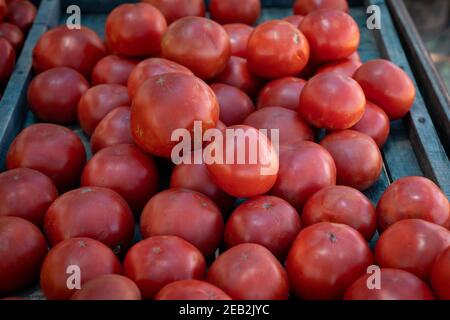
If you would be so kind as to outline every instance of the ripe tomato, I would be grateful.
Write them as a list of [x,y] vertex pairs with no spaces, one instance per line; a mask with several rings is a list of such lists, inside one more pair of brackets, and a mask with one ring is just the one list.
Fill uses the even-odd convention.
[[289,16],[282,19],[283,20],[288,22],[295,26],[297,28],[299,28],[301,24],[305,17],[304,15],[291,15],[293,16]]
[[376,219],[375,208],[368,198],[358,190],[343,186],[331,186],[322,189],[310,197],[303,208],[302,215],[302,220],[305,226],[309,226],[321,222],[327,222],[342,223],[350,226],[360,232],[367,241],[371,240],[376,230]]
[[219,288],[213,285],[203,281],[197,280],[179,280],[171,283],[162,288],[154,298],[156,300],[231,300],[231,298],[223,291]]
[[450,246],[450,231],[438,225],[419,219],[409,219],[405,220],[401,220],[395,223],[382,233],[375,247],[375,253],[376,259],[379,265],[384,268],[393,268],[405,270],[414,274],[423,280],[428,281],[430,277],[431,270],[436,257],[443,251]]
[[414,84],[407,74],[400,68],[387,60],[377,59],[364,63],[355,73],[353,77],[361,86],[368,100],[372,101],[384,110],[391,120],[395,120],[401,118],[407,114],[413,105],[415,97],[415,89]]
[[43,260],[47,252],[47,246],[45,238],[37,227],[30,222],[17,217],[10,217],[0,216],[0,256],[2,257],[0,260],[0,293],[5,293],[21,289],[35,279],[38,274]]
[[21,49],[24,41],[24,35],[20,28],[13,24],[9,23],[0,23],[0,37],[4,37],[13,47],[16,53]]
[[6,171],[0,174],[0,216],[16,216],[27,220],[33,223],[39,227],[41,227],[46,212],[51,203],[59,196],[56,188],[52,181],[48,177],[36,170],[25,168],[18,168],[12,170]]
[[310,13],[322,9],[333,9],[340,10],[346,12],[350,11],[349,10],[348,0],[296,0],[293,6],[293,10],[294,14],[308,15]]
[[33,50],[33,68],[35,72],[39,73],[52,68],[59,67],[71,67],[79,72],[89,79],[93,68],[98,61],[105,56],[106,51],[102,41],[94,31],[86,27],[81,27],[81,29],[70,29],[63,25],[45,32],[38,41]]
[[162,288],[166,285],[177,280],[192,279],[203,279],[205,275],[205,271],[206,265],[205,260],[201,252],[188,242],[176,236],[154,236],[141,241],[134,245],[128,252],[124,261],[124,275],[135,282],[139,288],[144,299],[152,299],[158,292]]
[[346,58],[341,59],[334,61],[333,61],[320,65],[316,71],[316,74],[331,72],[337,72],[349,77],[353,77],[353,76],[355,72],[362,64],[362,62],[348,57]]
[[233,23],[229,24],[223,25],[223,27],[229,35],[231,47],[231,56],[238,56],[246,59],[247,53],[247,47],[248,39],[254,28],[248,25],[240,23]]
[[62,67],[57,67],[43,72],[37,75],[31,82],[28,89],[28,101],[31,111],[41,120],[46,122],[63,123],[71,123],[77,121],[77,109],[78,103],[83,94],[89,89],[89,83],[80,73],[70,68]]
[[30,126],[25,129],[15,138],[10,147],[7,154],[6,165],[8,169],[23,167],[34,169],[41,172],[49,177],[55,184],[60,192],[67,190],[76,183],[86,162],[86,153],[83,144],[78,136],[69,129],[61,126],[50,124],[36,124]]
[[232,299],[239,300],[285,300],[288,298],[289,286],[286,272],[278,260],[273,256],[269,250],[260,245],[252,243],[244,243],[233,247],[221,254],[213,263],[208,271],[207,278],[209,282],[225,291]]
[[205,5],[204,0],[173,0],[169,1],[165,0],[144,0],[142,1],[150,4],[159,9],[166,19],[168,24],[170,24],[175,21],[183,17],[190,16],[205,16]]
[[286,267],[292,292],[301,299],[314,300],[329,300],[342,298],[346,290],[352,283],[366,272],[367,267],[373,264],[373,256],[367,244],[361,234],[354,229],[346,225],[327,222],[322,222],[309,226],[301,231],[295,240],[289,252],[286,262]]
[[308,42],[303,34],[291,24],[285,21],[279,20],[275,20],[262,23],[256,27],[248,39],[247,58],[250,69],[253,73],[262,77],[271,79],[295,75],[302,71],[308,62],[310,51]]
[[365,134],[352,130],[344,130],[328,134],[320,143],[323,147],[329,151],[333,158],[337,168],[337,183],[343,185],[351,187],[360,190],[365,190],[374,184],[379,177],[381,173],[383,163],[380,151],[374,140]]
[[6,84],[14,69],[15,65],[16,55],[14,49],[10,43],[4,38],[0,38],[0,85],[3,86]]
[[141,295],[139,289],[133,281],[121,275],[113,274],[108,274],[97,277],[83,284],[82,288],[74,293],[71,298],[71,300],[141,300]]
[[221,24],[234,23],[242,23],[252,25],[257,21],[261,13],[261,4],[260,0],[248,0],[244,1],[238,0],[211,0],[209,5],[209,9],[211,16],[211,18]]
[[23,32],[27,32],[33,23],[37,12],[35,5],[29,1],[25,0],[13,0],[8,2],[8,6],[7,13],[5,19],[6,21],[11,23],[19,27]]
[[434,291],[437,297],[438,298],[444,300],[450,300],[450,247],[449,247],[441,253],[436,259],[433,265],[431,272],[431,284]]
[[132,71],[140,61],[116,55],[108,55],[98,61],[94,68],[92,72],[91,81],[94,86],[100,84],[117,84],[127,86],[128,79]]
[[413,274],[399,269],[382,268],[380,271],[380,288],[372,289],[368,289],[368,281],[372,274],[365,274],[355,281],[347,290],[344,296],[344,300],[434,300],[433,294],[427,284]]
[[258,96],[257,103],[257,108],[260,109],[266,107],[281,107],[291,109],[297,111],[298,108],[300,95],[306,82],[305,80],[299,78],[291,77],[287,77],[279,79],[270,82],[261,90]]
[[77,271],[71,270],[70,266],[78,266],[81,285],[99,276],[107,274],[120,274],[122,269],[119,261],[112,251],[104,244],[96,240],[88,238],[72,238],[61,242],[51,249],[45,258],[42,267],[40,275],[40,286],[46,298],[52,300],[68,300],[77,289],[70,289],[68,283],[72,284],[76,281],[71,281],[70,276],[77,276]]
[[162,40],[161,47],[163,57],[181,64],[190,69],[194,74],[203,79],[210,79],[221,73],[224,69],[230,57],[231,51],[231,46],[229,36],[222,26],[211,20],[199,17],[185,17],[176,21],[170,25]]

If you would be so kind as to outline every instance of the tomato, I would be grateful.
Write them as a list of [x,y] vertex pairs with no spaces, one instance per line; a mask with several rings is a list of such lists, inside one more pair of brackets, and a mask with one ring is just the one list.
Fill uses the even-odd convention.
[[353,76],[355,72],[362,64],[362,62],[357,60],[352,59],[348,57],[346,58],[341,59],[334,61],[328,62],[324,64],[320,65],[316,72],[316,74],[324,73],[329,72],[336,72],[340,73],[349,77],[353,77]]
[[150,4],[159,9],[166,19],[169,24],[183,17],[190,16],[205,16],[205,5],[204,0],[173,0],[169,1],[165,0],[144,0],[142,1]]
[[300,211],[310,196],[321,189],[336,184],[336,168],[333,159],[328,151],[314,142],[304,141],[291,145],[280,148],[280,168],[277,180],[270,193],[287,201],[299,211]]
[[380,149],[383,146],[387,140],[390,132],[390,121],[388,117],[384,111],[379,107],[373,103],[366,100],[366,105],[364,114],[360,121],[355,124],[351,129],[357,131],[364,133],[372,138],[377,144]]
[[73,300],[141,300],[141,295],[139,289],[133,281],[121,275],[113,274],[107,274],[95,278],[83,284],[82,288],[73,294],[70,299]]
[[47,252],[47,246],[45,238],[37,227],[30,222],[21,218],[0,216],[0,256],[2,257],[0,260],[0,293],[5,293],[21,289],[35,279],[38,274],[43,260]]
[[77,109],[78,103],[83,94],[89,89],[89,83],[80,73],[73,69],[64,67],[57,67],[43,72],[37,75],[31,82],[28,88],[28,101],[31,111],[41,120],[46,122],[61,123],[66,124],[75,122],[77,119]]
[[79,137],[69,129],[61,126],[50,124],[36,124],[30,126],[25,129],[15,138],[10,147],[7,154],[6,165],[8,169],[23,167],[34,169],[41,172],[49,177],[55,184],[60,192],[67,190],[75,184],[78,180],[86,161],[86,153],[83,145]]
[[438,225],[419,219],[408,219],[402,220],[395,223],[382,233],[375,247],[375,256],[379,265],[384,268],[393,268],[400,269],[411,272],[423,280],[428,281],[433,264],[439,254],[450,246],[450,231]]
[[0,85],[6,85],[14,69],[15,65],[16,55],[13,46],[4,38],[0,38]]
[[167,29],[167,23],[162,13],[154,7],[145,3],[138,3],[136,4],[123,4],[118,6],[108,15],[105,27],[106,41],[109,47],[113,52],[129,56],[147,56],[158,53],[161,48],[160,44],[163,36]]
[[265,85],[265,86],[260,92],[258,96],[257,103],[257,108],[260,109],[266,107],[281,107],[291,109],[297,111],[298,108],[300,95],[306,82],[305,80],[299,78],[291,77],[286,77],[280,79],[274,80]]
[[342,298],[346,290],[352,283],[366,272],[367,267],[373,264],[373,256],[364,238],[354,229],[346,225],[327,222],[322,222],[309,226],[301,231],[292,245],[286,261],[286,267],[292,292],[299,298],[307,300],[330,300]]
[[201,121],[203,131],[216,127],[219,116],[219,107],[214,93],[210,87],[200,79],[193,76],[179,73],[169,73],[150,78],[140,87],[134,99],[131,111],[131,127],[133,136],[136,143],[147,152],[164,157],[170,157],[172,149],[179,142],[171,140],[172,133],[178,129],[192,130],[194,126],[194,121]]
[[181,73],[189,75],[194,75],[191,71],[185,67],[179,64],[172,61],[160,58],[150,58],[140,62],[133,70],[130,75],[128,81],[128,90],[130,98],[134,98],[140,86],[147,80],[153,76],[161,75],[169,73]]
[[200,251],[187,241],[175,236],[154,236],[141,241],[134,245],[128,252],[125,258],[124,265],[125,276],[129,278],[135,282],[139,288],[144,299],[152,299],[158,292],[162,288],[166,285],[177,280],[194,279],[204,279],[206,264],[203,256]]
[[272,138],[271,129],[279,130],[279,142],[280,146],[294,144],[301,141],[308,140],[314,140],[314,134],[308,123],[299,116],[297,112],[289,109],[278,107],[266,107],[249,115],[243,122],[243,124],[251,126],[258,129],[267,129],[268,137]]
[[39,73],[52,68],[59,67],[71,67],[79,72],[89,79],[93,68],[98,61],[106,55],[106,51],[102,41],[94,31],[86,27],[81,27],[81,29],[70,29],[64,25],[62,25],[45,32],[38,41],[33,50],[33,68],[35,72]]
[[303,208],[302,215],[302,220],[305,226],[309,226],[321,222],[330,222],[346,224],[360,232],[367,241],[371,240],[376,230],[376,221],[377,217],[375,212],[375,208],[368,198],[358,190],[343,186],[331,186],[322,189],[310,197]]
[[309,43],[311,51],[311,59],[317,63],[321,63],[335,60],[347,57],[356,51],[360,42],[360,34],[358,26],[354,19],[348,14],[342,11],[336,10],[325,9],[313,12],[306,16],[301,24],[300,29],[307,39]]
[[123,106],[130,106],[131,102],[129,97],[127,88],[124,86],[116,84],[101,84],[90,88],[84,93],[78,103],[78,117],[80,125],[85,133],[91,135],[100,121],[112,110],[115,108]]
[[223,25],[223,27],[229,35],[231,47],[231,55],[241,57],[246,59],[247,53],[247,47],[248,39],[254,28],[248,25],[240,23],[232,23]]
[[374,140],[365,134],[352,130],[344,130],[328,134],[320,143],[323,147],[329,151],[333,158],[337,168],[337,183],[343,185],[351,187],[360,190],[366,190],[375,183],[381,174],[383,162],[380,151]]
[[244,1],[238,0],[211,0],[209,5],[209,9],[211,18],[221,24],[234,23],[242,23],[252,25],[257,21],[261,13],[261,4],[260,0],[248,0]]
[[384,110],[391,120],[395,120],[401,118],[407,114],[413,105],[415,97],[415,86],[411,79],[401,68],[386,60],[380,59],[365,62],[355,73],[353,77],[361,86],[368,100],[374,102]]
[[269,250],[260,245],[252,243],[245,243],[234,246],[223,253],[213,262],[208,271],[207,278],[209,282],[225,291],[232,299],[239,300],[285,300],[288,298],[289,288],[286,272],[276,257],[271,254]]
[[314,11],[322,9],[333,9],[340,10],[346,12],[350,11],[349,10],[348,0],[296,0],[293,6],[293,12],[296,14],[306,15]]
[[31,26],[36,16],[37,10],[34,4],[29,1],[25,0],[13,0],[8,2],[8,7],[7,14],[5,18],[6,21],[11,23],[19,27],[23,32],[27,32]]
[[433,223],[441,225],[446,228],[450,228],[450,206],[445,194],[441,191],[437,185],[427,178],[411,176],[398,179],[385,190],[377,205],[378,229],[381,232],[385,230],[391,225],[400,220],[407,219],[423,219]]
[[41,227],[46,212],[51,203],[59,196],[56,188],[52,181],[48,177],[36,170],[25,168],[18,168],[12,170],[6,171],[0,174],[0,204],[0,216],[16,216],[27,220],[33,223],[39,227]]
[[308,42],[303,34],[294,26],[286,21],[278,20],[272,20],[261,24],[257,26],[248,39],[247,58],[250,69],[253,73],[262,77],[271,79],[297,75],[302,70],[308,62],[310,51]]
[[433,293],[425,282],[411,273],[397,269],[384,268],[380,270],[380,288],[376,288],[372,289],[368,288],[368,283],[371,283],[370,278],[373,274],[365,274],[355,281],[347,290],[344,296],[344,300],[434,300]]
[[94,86],[100,84],[117,84],[127,86],[128,79],[132,71],[140,61],[116,55],[108,55],[98,61],[94,68],[92,72],[91,81]]
[[450,300],[450,246],[440,254],[436,259],[433,265],[431,272],[431,284],[434,291],[439,299],[446,300]]
[[301,24],[305,17],[304,15],[291,15],[293,16],[289,16],[282,19],[283,20],[288,22],[295,26],[297,28],[299,28]]
[[72,289],[68,287],[68,283],[73,284],[75,281],[69,278],[77,275],[77,271],[71,270],[70,266],[77,266],[79,273],[81,285],[99,276],[107,274],[120,274],[122,269],[119,261],[112,251],[104,244],[96,240],[88,238],[71,238],[59,243],[51,249],[45,258],[42,267],[40,275],[40,286],[46,298],[52,300],[68,300],[77,289]]
[[259,244],[267,248],[280,260],[284,259],[291,245],[301,228],[301,221],[298,212],[286,201],[278,197],[265,195],[267,196],[258,196],[248,200],[235,209],[226,224],[224,238],[227,247],[233,247],[242,243],[254,243]]
[[171,283],[162,288],[155,297],[155,300],[231,300],[231,298],[223,291],[219,288],[213,285],[203,281],[197,280],[179,280]]
[[13,47],[16,52],[16,53],[21,49],[24,42],[24,35],[20,28],[13,24],[9,23],[0,23],[0,37],[4,37]]
[[186,17],[178,20],[171,24],[164,36],[161,44],[163,57],[181,64],[187,67],[197,76],[203,79],[210,79],[216,76],[222,72],[226,66],[231,54],[231,48],[230,39],[224,28],[215,22],[206,18],[196,17]]

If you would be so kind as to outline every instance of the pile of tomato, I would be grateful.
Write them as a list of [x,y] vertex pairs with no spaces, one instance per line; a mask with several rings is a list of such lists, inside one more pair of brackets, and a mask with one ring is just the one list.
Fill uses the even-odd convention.
[[[41,122],[27,127],[15,139],[7,152],[6,171],[0,174],[0,295],[14,297],[38,278],[46,299],[450,299],[450,209],[447,197],[432,181],[423,177],[404,177],[390,184],[375,207],[362,192],[377,182],[383,166],[380,150],[389,135],[390,121],[404,117],[413,105],[416,91],[412,81],[402,69],[387,60],[361,61],[357,52],[361,34],[345,0],[323,1],[297,0],[293,8],[295,15],[254,25],[262,13],[260,0],[211,0],[209,10],[211,19],[205,18],[204,0],[146,0],[139,3],[119,5],[107,16],[104,41],[90,28],[55,27],[42,35],[33,51],[34,76],[28,88],[28,106]],[[170,138],[176,129],[194,130],[194,121],[201,121],[201,129],[237,129],[256,139],[265,156],[254,163],[171,163],[171,154],[177,143]],[[64,125],[78,123],[89,139],[93,157],[87,161],[85,146],[78,135]],[[224,151],[249,151],[247,145],[227,136],[223,144]],[[279,151],[271,135],[262,134],[258,129],[279,129]],[[216,142],[194,143],[185,159]],[[378,231],[380,237],[372,251],[368,243]],[[271,170],[261,175],[263,167]]]

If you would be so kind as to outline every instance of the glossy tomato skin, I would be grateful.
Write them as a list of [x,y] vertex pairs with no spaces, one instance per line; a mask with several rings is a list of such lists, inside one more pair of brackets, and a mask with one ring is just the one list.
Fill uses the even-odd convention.
[[360,190],[365,190],[374,184],[381,174],[382,168],[382,157],[379,149],[374,140],[365,134],[352,130],[344,130],[328,134],[320,143],[323,147],[329,151],[333,158],[337,168],[337,183],[343,185],[351,187]]
[[360,42],[360,34],[358,26],[354,19],[348,14],[340,10],[324,9],[307,15],[300,26],[300,30],[308,40],[311,51],[311,58],[314,62],[319,63],[336,60],[347,57],[356,51]]
[[437,256],[444,250],[450,246],[450,231],[438,225],[419,219],[408,219],[406,220],[401,220],[395,223],[382,233],[375,247],[375,256],[378,264],[383,268],[394,268],[409,271],[425,281],[429,280],[432,267]]
[[431,273],[431,284],[434,291],[437,297],[442,300],[450,300],[450,247],[449,247],[441,253],[436,259],[433,265]]
[[133,281],[121,275],[115,274],[110,274],[97,277],[83,284],[82,288],[74,293],[71,297],[71,300],[141,300],[141,295],[139,289]]
[[75,69],[89,79],[93,68],[98,61],[105,56],[106,52],[105,48],[101,40],[94,31],[86,27],[81,27],[81,29],[68,29],[64,24],[48,31],[41,36],[33,50],[33,68],[35,72],[39,73],[55,67],[69,67]]
[[0,38],[0,85],[4,85],[6,84],[14,69],[15,65],[16,55],[13,46],[4,38]]
[[274,80],[265,85],[263,89],[259,93],[257,101],[257,108],[260,109],[266,107],[281,107],[291,109],[297,111],[298,108],[300,95],[306,82],[305,80],[299,78],[293,77],[287,77],[275,80]]
[[303,34],[291,24],[285,21],[279,20],[273,20],[261,24],[255,28],[248,40],[247,55],[248,64],[253,73],[262,77],[272,79],[296,75],[305,67],[309,59],[310,51],[308,42]]
[[295,26],[297,28],[299,28],[301,24],[304,19],[305,16],[303,15],[294,15],[290,16],[283,18],[283,20],[288,22]]
[[389,61],[381,59],[376,59],[364,63],[355,73],[353,77],[361,86],[368,100],[374,102],[384,110],[391,120],[395,120],[401,118],[407,114],[413,105],[415,97],[415,89],[414,84],[408,75],[400,68]]
[[231,55],[231,46],[229,36],[223,27],[215,22],[201,17],[185,17],[176,21],[170,25],[162,40],[161,47],[163,57],[181,64],[188,68],[197,76],[203,79],[210,79],[221,73],[224,69]]
[[211,16],[211,18],[221,24],[234,23],[242,23],[252,25],[257,21],[261,13],[261,4],[260,0],[249,0],[245,1],[235,0],[211,0],[209,5],[209,9]]
[[155,300],[231,300],[231,298],[223,291],[219,288],[207,282],[198,280],[179,280],[171,283],[162,288],[155,297]]
[[65,124],[77,121],[77,111],[78,103],[83,94],[89,89],[89,83],[80,73],[73,69],[65,67],[57,67],[45,71],[39,74],[32,80],[28,89],[28,102],[31,110],[41,121],[48,122]]
[[363,117],[366,103],[364,93],[358,83],[351,78],[338,73],[325,73],[314,76],[307,82],[302,91],[299,100],[298,113],[311,124],[318,128],[324,128],[330,130],[340,130],[347,129],[353,126]]
[[362,62],[357,60],[353,59],[347,57],[347,58],[340,59],[336,61],[333,61],[320,65],[316,71],[316,74],[324,73],[329,72],[337,72],[345,75],[349,77],[353,77],[353,76],[356,71],[362,64]]
[[4,37],[13,47],[16,53],[21,49],[24,41],[24,35],[20,28],[15,25],[10,23],[4,22],[5,23],[0,23],[0,37]]
[[37,227],[30,222],[21,218],[0,216],[0,253],[1,257],[0,264],[0,293],[7,293],[21,289],[35,279],[39,272],[43,260],[47,252],[47,244],[45,238]]
[[86,153],[83,145],[79,137],[69,129],[58,125],[48,124],[35,124],[24,129],[14,140],[9,149],[7,154],[6,165],[8,169],[23,167],[34,169],[41,172],[49,177],[55,184],[60,192],[67,190],[76,183],[86,162]]
[[154,236],[141,241],[134,245],[128,252],[125,258],[124,265],[124,275],[136,283],[139,288],[144,299],[152,299],[158,292],[162,288],[166,285],[177,280],[192,279],[204,279],[206,264],[203,256],[200,251],[187,241],[175,236]]
[[303,208],[302,215],[302,220],[305,226],[309,226],[321,222],[329,222],[346,224],[360,232],[367,242],[371,240],[376,230],[376,221],[377,217],[375,212],[375,208],[368,198],[358,190],[344,186],[331,186],[322,189],[310,197]]
[[329,300],[342,298],[347,288],[358,278],[366,272],[367,267],[373,264],[373,256],[366,242],[359,232],[346,225],[327,222],[321,222],[303,229],[296,238],[289,252],[286,262],[286,268],[289,278],[292,292],[299,298],[309,300]]
[[173,0],[169,1],[165,0],[142,0],[145,2],[159,9],[166,19],[168,24],[169,24],[183,17],[190,16],[198,16],[202,17],[205,16],[205,4],[203,0]]
[[234,246],[223,253],[213,262],[208,271],[207,278],[209,282],[225,291],[232,299],[239,300],[285,300],[288,298],[289,286],[286,272],[276,257],[271,254],[269,250],[260,245],[252,243],[245,243]]
[[223,25],[223,27],[229,35],[231,47],[231,55],[241,57],[246,59],[247,53],[247,45],[250,34],[253,32],[254,28],[248,25],[240,23],[232,23]]
[[340,10],[346,12],[350,11],[349,10],[348,0],[296,0],[293,6],[293,10],[294,14],[308,15],[310,13],[322,9],[331,9]]
[[94,68],[92,72],[91,81],[94,86],[100,84],[117,84],[127,86],[128,79],[132,71],[140,61],[116,55],[108,55],[98,61]]
[[81,285],[99,276],[107,274],[120,274],[122,269],[119,261],[112,251],[107,246],[96,240],[88,238],[71,238],[60,243],[51,249],[45,258],[42,267],[40,275],[40,286],[46,298],[52,300],[68,300],[74,293],[76,289],[68,289],[67,282],[71,274],[67,274],[68,267],[74,265],[78,266],[81,274]]
[[367,284],[371,275],[372,274],[365,274],[355,281],[347,290],[344,296],[344,300],[434,300],[433,293],[426,283],[413,274],[403,270],[398,269],[382,268],[380,271],[380,289],[369,289]]
[[23,32],[27,32],[31,26],[36,16],[37,10],[34,4],[29,1],[25,0],[13,0],[8,2],[8,8],[7,13],[5,19],[6,21],[18,26]]
[[57,190],[53,182],[48,177],[36,170],[25,168],[19,168],[7,171],[0,174],[0,204],[0,216],[14,216],[22,218],[31,222],[41,228],[46,211],[51,204],[58,196]]

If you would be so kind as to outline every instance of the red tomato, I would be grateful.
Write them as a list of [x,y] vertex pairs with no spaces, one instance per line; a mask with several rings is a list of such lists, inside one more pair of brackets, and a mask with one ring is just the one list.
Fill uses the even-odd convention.
[[204,0],[173,0],[169,1],[165,0],[144,0],[142,1],[150,4],[159,9],[166,19],[169,24],[183,17],[190,16],[205,16],[205,5]]
[[78,103],[83,94],[89,89],[89,82],[78,72],[70,68],[62,67],[57,67],[43,72],[37,75],[31,82],[28,88],[28,101],[31,111],[41,120],[46,122],[63,123],[71,123],[77,121],[77,109]]
[[289,16],[282,19],[283,20],[288,22],[295,26],[297,28],[299,28],[301,24],[305,17],[304,15],[291,15],[293,16]]
[[34,169],[43,173],[53,180],[59,191],[66,191],[76,183],[86,162],[86,153],[83,144],[78,136],[69,129],[61,126],[50,124],[35,124],[24,129],[14,140],[9,149],[7,154],[6,165],[8,169],[23,167]]
[[310,52],[308,42],[303,34],[291,24],[285,21],[279,20],[275,20],[262,23],[256,27],[250,36],[248,41],[247,56],[248,63],[251,71],[262,77],[270,79],[296,75],[305,67],[308,61]]
[[134,245],[128,252],[124,261],[124,271],[125,275],[136,283],[139,288],[144,299],[152,299],[158,292],[162,288],[166,285],[177,280],[192,279],[203,279],[205,275],[205,271],[206,265],[205,260],[201,252],[188,242],[176,236],[154,236],[141,241]]
[[289,252],[286,262],[286,267],[292,292],[301,299],[314,300],[330,300],[342,298],[346,290],[352,283],[366,272],[367,267],[373,264],[373,256],[364,238],[354,229],[346,225],[327,222],[321,222],[303,229],[296,238]]
[[348,14],[342,11],[329,9],[323,9],[307,15],[301,24],[300,29],[308,40],[311,51],[311,59],[318,63],[336,60],[347,57],[356,51],[360,42],[360,34],[358,26],[354,19]]
[[221,24],[234,23],[242,23],[252,25],[257,21],[261,13],[261,4],[260,0],[248,0],[244,1],[238,0],[211,0],[209,5],[209,9],[211,16],[211,18]]
[[133,281],[123,276],[115,274],[110,274],[97,277],[83,284],[82,288],[74,293],[71,298],[71,300],[141,300],[141,295],[139,289]]
[[227,32],[230,38],[231,50],[231,56],[238,56],[246,59],[247,53],[247,47],[248,39],[254,28],[248,25],[240,23],[234,23],[223,25],[223,27]]
[[197,280],[180,280],[169,284],[162,288],[155,297],[155,300],[231,300],[231,298],[223,291],[219,288],[213,285],[203,281]]
[[280,168],[277,180],[270,193],[287,201],[300,211],[310,196],[321,189],[336,184],[336,168],[333,159],[328,151],[316,143],[305,141],[296,144],[286,146],[280,149]]
[[369,278],[373,275],[371,274],[365,274],[355,281],[347,290],[344,296],[344,300],[434,300],[433,294],[427,284],[413,274],[402,270],[397,269],[383,268],[380,273],[380,288],[369,289],[367,284],[372,282]]
[[310,197],[303,208],[302,215],[302,220],[305,226],[309,226],[321,222],[330,222],[346,224],[360,232],[367,241],[371,240],[376,230],[376,218],[375,208],[368,198],[358,190],[343,186],[331,186],[322,189]]
[[260,92],[258,96],[257,103],[257,108],[260,109],[266,107],[281,107],[291,109],[297,111],[298,108],[300,95],[306,82],[305,80],[299,78],[291,77],[286,77],[269,82]]
[[84,93],[78,103],[78,118],[83,131],[89,135],[91,135],[99,123],[109,112],[115,108],[123,106],[129,106],[131,102],[129,97],[127,88],[124,86],[116,84],[101,84],[90,88]]
[[136,4],[124,4],[120,5],[110,12],[107,18],[105,28],[107,46],[114,52],[128,56],[147,56],[158,53],[161,48],[161,40],[167,29],[167,23],[162,13],[154,7],[146,3],[138,3]]
[[46,298],[53,300],[68,300],[77,289],[69,289],[68,284],[76,281],[71,281],[70,277],[76,275],[76,271],[72,271],[69,267],[74,266],[78,266],[81,285],[99,276],[107,274],[120,274],[122,269],[119,261],[112,251],[104,244],[96,240],[88,238],[71,238],[59,243],[51,249],[45,258],[42,267],[40,275],[40,286]]
[[407,219],[422,219],[437,224],[441,225],[446,228],[450,228],[450,206],[445,194],[441,191],[437,185],[427,178],[410,176],[398,179],[387,188],[380,199],[377,206],[378,226],[378,230],[381,232],[385,230],[391,225],[400,220]]
[[431,284],[434,291],[437,297],[438,298],[444,300],[450,300],[450,246],[440,254],[436,259],[433,265],[431,272]]
[[349,10],[348,0],[296,0],[293,6],[293,12],[296,14],[306,15],[314,11],[322,9],[333,9],[340,10],[346,12],[350,11]]
[[286,273],[279,261],[271,254],[269,250],[260,245],[252,243],[245,243],[232,247],[220,255],[209,268],[207,278],[209,282],[225,291],[232,299],[241,300],[285,300],[288,298],[289,286]]
[[116,55],[108,55],[98,61],[94,68],[92,72],[91,81],[94,86],[100,84],[117,84],[127,86],[128,79],[132,71],[136,66],[139,62],[139,61]]
[[4,37],[13,47],[16,52],[17,52],[21,49],[24,42],[24,35],[20,28],[13,24],[9,23],[0,23],[0,37]]
[[2,257],[0,260],[0,293],[5,293],[21,289],[35,279],[39,272],[43,260],[47,252],[47,245],[44,237],[38,228],[31,223],[21,218],[0,216],[0,256]]
[[378,59],[366,62],[356,71],[353,77],[361,86],[368,100],[372,101],[378,105],[384,110],[391,120],[395,120],[401,118],[407,114],[413,105],[415,97],[415,88],[414,84],[407,74],[401,68],[386,60]]
[[45,175],[35,170],[26,168],[18,168],[12,170],[6,171],[0,174],[0,216],[16,216],[27,220],[41,227],[46,212],[51,203],[59,196],[56,188],[52,181]]
[[349,186],[359,190],[365,190],[374,184],[381,174],[383,162],[380,151],[374,140],[365,134],[352,130],[344,130],[328,134],[320,143],[323,147],[329,151],[333,158],[337,168],[337,183],[343,185]]
[[89,79],[93,68],[98,61],[105,56],[106,51],[102,41],[94,31],[86,27],[81,27],[81,29],[70,29],[63,25],[52,29],[44,33],[39,40],[33,50],[33,68],[35,72],[39,73],[55,67],[70,67],[82,73],[85,77]]
[[353,77],[353,76],[355,72],[362,64],[362,62],[357,60],[352,59],[347,57],[347,58],[340,59],[335,61],[333,61],[320,65],[316,72],[316,74],[331,72],[337,72],[349,77]]
[[14,69],[15,65],[16,55],[13,46],[4,38],[0,38],[0,85],[5,85],[8,81]]
[[200,79],[193,76],[179,73],[169,73],[150,78],[140,87],[134,99],[131,111],[131,127],[133,136],[136,143],[147,152],[164,157],[170,157],[172,148],[179,143],[171,140],[172,133],[178,129],[185,129],[192,131],[195,121],[201,121],[203,131],[216,127],[219,116],[219,107],[214,93],[210,87]]
[[8,7],[7,14],[5,18],[6,21],[11,23],[19,27],[23,32],[27,32],[31,26],[36,16],[37,10],[34,4],[29,1],[25,0],[13,0],[8,2]]
[[394,268],[409,271],[425,281],[429,280],[432,267],[437,256],[443,251],[450,246],[450,232],[441,226],[419,219],[409,219],[405,220],[401,220],[395,223],[382,233],[375,247],[375,253],[376,259],[379,265],[384,268]]
[[280,260],[284,259],[291,245],[301,228],[301,221],[298,212],[287,202],[280,198],[272,196],[258,196],[248,200],[239,206],[232,214],[228,220],[225,228],[224,239],[227,247],[232,247],[242,243],[254,243],[259,244],[267,248]]

